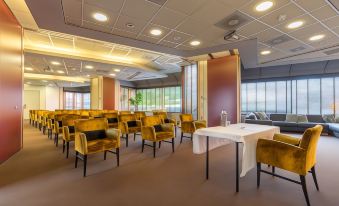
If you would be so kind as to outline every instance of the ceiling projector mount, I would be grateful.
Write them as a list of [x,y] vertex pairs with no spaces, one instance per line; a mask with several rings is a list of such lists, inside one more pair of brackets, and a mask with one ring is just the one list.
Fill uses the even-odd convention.
[[224,36],[224,40],[228,41],[237,40],[239,39],[239,37],[236,33],[236,30],[233,30],[226,32]]

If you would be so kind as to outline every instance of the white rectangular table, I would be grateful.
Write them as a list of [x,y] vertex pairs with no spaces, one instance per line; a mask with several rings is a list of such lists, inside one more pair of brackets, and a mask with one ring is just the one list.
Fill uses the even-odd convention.
[[[255,167],[256,163],[256,148],[257,142],[259,138],[272,139],[275,133],[280,133],[280,128],[275,126],[239,123],[240,124],[233,124],[226,127],[211,127],[199,129],[194,133],[193,138],[193,153],[197,154],[201,154],[206,152],[206,179],[210,178],[209,177],[209,150],[215,149],[215,148],[235,142],[236,144],[236,192],[240,191],[239,190],[239,177],[245,176],[248,171]],[[243,149],[242,170],[239,176],[239,143],[243,143]]]

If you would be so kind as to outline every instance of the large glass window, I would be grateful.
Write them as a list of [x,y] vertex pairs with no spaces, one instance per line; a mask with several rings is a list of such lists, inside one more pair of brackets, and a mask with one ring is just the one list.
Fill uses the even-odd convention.
[[197,84],[198,74],[197,65],[195,64],[191,64],[193,65],[185,66],[184,70],[185,74],[185,79],[184,84],[185,82],[184,89],[184,94],[185,109],[184,107],[185,113],[190,113],[192,114],[194,119],[197,119],[198,115],[198,110],[197,112],[198,106],[198,82]]
[[335,85],[339,85],[339,77],[321,77],[317,78],[314,77],[310,78],[301,78],[289,80],[269,81],[242,83],[241,90],[241,99],[242,103],[241,107],[243,112],[258,111],[264,111],[268,113],[283,113],[306,114],[335,114],[339,115],[339,87],[337,90]]
[[68,110],[79,109],[90,109],[90,93],[84,93],[68,92],[64,92],[64,109],[70,109]]
[[[135,97],[135,89],[131,88],[124,87],[120,87],[120,110],[134,110],[134,105],[131,105],[129,101],[129,99]],[[140,108],[139,109],[140,111]]]

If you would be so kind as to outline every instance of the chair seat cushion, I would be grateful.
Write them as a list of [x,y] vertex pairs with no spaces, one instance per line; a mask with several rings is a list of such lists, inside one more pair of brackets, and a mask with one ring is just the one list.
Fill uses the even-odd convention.
[[153,126],[155,130],[155,132],[162,132],[163,130],[161,125],[159,124],[160,125],[155,125]]
[[128,127],[137,127],[137,122],[135,121],[128,121],[127,123]]
[[128,130],[129,133],[133,133],[140,132],[141,131],[141,127],[129,127]]
[[174,136],[173,132],[157,132],[156,135],[156,139],[158,140],[162,140],[172,138],[174,137],[173,134]]
[[118,118],[107,118],[109,124],[110,123],[117,123],[118,122]]
[[117,140],[110,138],[102,138],[104,139],[100,139],[89,141],[87,143],[88,152],[89,154],[92,153],[102,152],[103,151],[112,149],[117,147],[118,145],[116,144],[118,144]]
[[92,131],[85,131],[83,132],[86,136],[87,141],[91,141],[95,140],[102,139],[106,138],[106,134],[105,130],[94,130]]
[[273,125],[276,126],[291,127],[296,127],[297,125],[297,123],[293,122],[279,121],[273,121]]

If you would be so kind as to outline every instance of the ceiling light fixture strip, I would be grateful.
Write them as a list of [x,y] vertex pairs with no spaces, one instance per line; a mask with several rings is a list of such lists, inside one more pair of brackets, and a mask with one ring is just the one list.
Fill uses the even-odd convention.
[[338,34],[331,29],[325,24],[324,23],[314,16],[309,12],[302,7],[296,2],[294,1],[296,0],[291,0],[291,2],[293,2],[296,6],[302,10],[307,14],[310,16],[323,26],[327,29],[337,37],[339,38],[339,34]]

